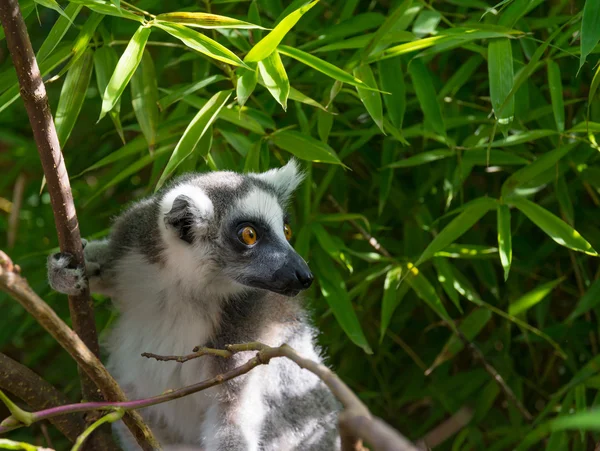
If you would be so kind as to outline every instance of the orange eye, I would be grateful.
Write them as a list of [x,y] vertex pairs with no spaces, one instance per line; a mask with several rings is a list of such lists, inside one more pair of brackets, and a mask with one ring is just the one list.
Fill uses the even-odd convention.
[[291,227],[287,224],[285,224],[284,227],[284,234],[286,238],[288,241],[290,240],[292,236],[292,232]]
[[255,230],[255,229],[250,226],[247,226],[240,230],[238,234],[239,239],[245,244],[249,246],[250,246],[256,243],[257,239],[257,234]]

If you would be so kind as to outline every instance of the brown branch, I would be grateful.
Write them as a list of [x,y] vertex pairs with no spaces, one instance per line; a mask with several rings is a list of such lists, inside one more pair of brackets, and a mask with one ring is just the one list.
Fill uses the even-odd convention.
[[[69,403],[68,398],[50,384],[28,368],[5,355],[0,352],[0,388],[6,390],[26,403],[33,409],[37,410],[41,410]],[[51,423],[73,443],[85,428],[85,424],[82,416],[75,413],[50,419]]]
[[17,178],[13,190],[12,206],[11,209],[8,222],[7,241],[7,245],[9,249],[13,248],[16,242],[19,223],[19,216],[22,204],[24,189],[25,188],[26,176],[22,171]]
[[[365,449],[362,445],[362,440],[366,441],[377,451],[417,451],[417,447],[382,420],[372,415],[366,406],[336,374],[324,365],[303,357],[286,344],[273,348],[258,342],[254,343],[226,345],[226,351],[208,348],[199,348],[195,353],[184,356],[163,356],[147,353],[141,355],[161,361],[176,361],[182,363],[208,354],[228,357],[238,352],[251,351],[258,351],[255,357],[243,365],[225,374],[212,378],[222,381],[231,379],[230,373],[235,373],[234,378],[249,371],[260,364],[268,364],[271,359],[284,357],[294,362],[300,367],[309,371],[321,379],[333,394],[342,404],[344,409],[339,418],[339,425],[342,444],[342,451],[361,451]],[[172,396],[171,393],[164,396]]]
[[[72,196],[69,179],[56,131],[44,84],[17,0],[2,0],[0,4],[0,21],[5,31],[7,44],[17,75],[20,87],[20,91],[30,122],[48,187],[61,251],[72,254],[77,265],[84,267],[84,259],[78,222]],[[87,288],[79,296],[69,296],[69,307],[73,328],[88,348],[98,357],[99,348],[93,308]],[[80,367],[79,369],[83,398],[94,400],[102,400],[101,394]]]
[[[126,397],[118,384],[108,372],[96,355],[90,351],[77,334],[64,323],[58,316],[30,287],[25,279],[20,276],[18,269],[4,253],[0,250],[0,289],[6,292],[23,306],[57,341],[73,358],[94,383],[98,386],[104,396],[108,399],[113,399],[117,401],[127,401]],[[123,419],[140,445],[145,450],[160,449],[160,446],[137,412],[130,412]]]
[[[501,375],[498,372],[486,359],[484,355],[475,344],[470,341],[454,324],[448,324],[449,328],[456,334],[466,348],[470,351],[473,358],[481,363],[485,370],[492,378],[496,382],[507,399],[511,401],[519,411],[524,418],[530,423],[534,418],[517,397]],[[377,252],[388,258],[393,259],[392,254],[383,247],[376,238],[371,235],[355,221],[351,220],[349,221]],[[328,195],[328,199],[339,212],[346,214],[345,210],[332,195]]]

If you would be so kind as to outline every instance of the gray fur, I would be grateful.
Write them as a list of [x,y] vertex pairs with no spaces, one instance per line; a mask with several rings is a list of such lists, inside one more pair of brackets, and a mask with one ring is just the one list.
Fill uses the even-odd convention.
[[[140,356],[143,351],[164,354],[187,354],[197,345],[221,348],[227,344],[260,341],[273,346],[287,343],[308,358],[321,361],[320,352],[314,342],[315,331],[295,294],[308,286],[312,280],[308,266],[286,241],[283,232],[285,203],[300,180],[295,161],[280,169],[262,174],[242,175],[230,171],[184,176],[154,196],[134,204],[115,221],[109,239],[88,243],[84,249],[90,289],[111,296],[121,315],[110,333],[106,345],[110,353],[109,368],[131,399],[153,396],[167,390],[191,384],[230,370],[251,358],[254,352],[240,353],[229,359],[207,356],[183,364],[151,361]],[[338,404],[319,378],[280,357],[228,383],[188,397],[142,410],[142,414],[166,449],[201,449],[208,451],[336,450],[341,445],[336,431]],[[48,258],[48,275],[51,286],[61,292],[76,293],[85,285],[81,270],[71,266],[68,256],[61,254]],[[250,222],[261,237],[255,246],[243,246],[235,234],[236,226]],[[123,424],[116,424],[115,429],[127,451],[139,449]]]

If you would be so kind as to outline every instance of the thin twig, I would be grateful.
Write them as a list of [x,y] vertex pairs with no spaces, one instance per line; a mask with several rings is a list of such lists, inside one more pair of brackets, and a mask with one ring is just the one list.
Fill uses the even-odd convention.
[[25,173],[21,172],[16,179],[13,191],[13,195],[11,209],[8,222],[7,241],[7,248],[12,249],[16,242],[17,234],[19,227],[19,218],[23,197],[26,179]]
[[[530,422],[534,419],[530,413],[517,397],[499,373],[486,359],[484,355],[475,344],[470,341],[458,328],[451,324],[449,324],[450,329],[455,332],[464,345],[471,353],[475,360],[479,361],[487,372],[498,385],[506,398],[512,402],[526,420]],[[355,221],[348,220],[369,243],[372,247],[382,255],[393,260],[392,254],[383,247],[376,238],[371,235]],[[328,199],[339,212],[345,214],[347,213],[343,207],[339,204],[334,197],[328,194]]]
[[[73,255],[75,264],[84,268],[83,248],[67,170],[64,161],[42,77],[17,0],[5,0],[0,2],[0,22],[5,32],[7,44],[16,72],[20,87],[20,91],[30,122],[47,183],[54,215],[60,249]],[[87,287],[79,296],[69,296],[69,308],[74,330],[85,344],[95,355],[99,355],[99,348],[93,308]],[[88,399],[102,399],[101,394],[80,367],[79,369],[83,398]],[[106,434],[103,447],[110,446],[111,438]]]
[[[99,388],[104,396],[108,399],[115,399],[119,401],[127,401],[126,397],[121,388],[108,372],[99,359],[87,348],[83,342],[31,288],[24,278],[20,276],[18,269],[4,253],[0,250],[0,290],[4,291],[20,303],[56,340],[73,358]],[[130,412],[123,419],[140,445],[145,450],[161,449],[149,428],[143,421],[140,415],[135,412]]]

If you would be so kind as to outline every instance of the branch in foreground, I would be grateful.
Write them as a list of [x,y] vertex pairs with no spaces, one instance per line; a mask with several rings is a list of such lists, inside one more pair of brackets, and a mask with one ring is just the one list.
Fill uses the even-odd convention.
[[[108,399],[115,399],[122,402],[127,400],[123,391],[98,358],[87,348],[83,342],[31,288],[25,279],[21,277],[18,271],[6,255],[0,250],[0,289],[6,292],[20,303],[57,341],[74,359],[90,378],[100,389],[103,395]],[[123,419],[141,447],[145,450],[161,449],[149,428],[143,421],[140,415],[135,412],[130,412]]]
[[[50,196],[61,251],[71,253],[77,266],[85,267],[81,238],[68,175],[61,149],[42,77],[17,0],[2,0],[0,4],[0,21],[4,29],[8,47],[16,72],[20,87],[20,93],[27,112],[42,165]],[[69,296],[69,309],[74,330],[94,355],[99,356],[99,346],[93,310],[88,287],[78,296]],[[79,373],[84,399],[102,400],[102,394],[79,366]],[[112,438],[107,433],[101,443],[102,449],[111,446]]]
[[[42,410],[69,403],[68,398],[50,384],[28,368],[15,361],[0,352],[0,388],[5,390],[19,398],[30,406],[33,410]],[[80,433],[86,428],[83,419],[80,415],[72,414],[74,415],[63,416],[50,419],[51,423],[72,442],[76,440]]]
[[[531,414],[516,396],[504,379],[492,365],[487,360],[479,348],[472,342],[456,327],[452,324],[448,324],[449,328],[456,334],[466,348],[470,351],[473,358],[481,363],[485,370],[497,384],[507,399],[511,401],[524,418],[530,423],[534,418]],[[376,251],[387,258],[393,259],[392,254],[387,249],[382,246],[376,238],[371,235],[354,220],[348,220]],[[332,195],[328,195],[328,199],[334,207],[341,213],[347,213]]]
[[[228,345],[225,350],[206,348],[200,348],[188,356],[163,356],[145,353],[145,357],[154,358],[158,360],[183,362],[191,360],[190,356],[200,357],[209,354],[226,358],[238,352],[257,351],[256,355],[245,363],[225,373],[204,381],[150,398],[123,402],[93,402],[64,405],[28,414],[28,422],[36,422],[71,413],[95,410],[108,411],[121,410],[127,412],[175,400],[223,383],[247,373],[259,365],[268,364],[272,358],[286,357],[316,375],[323,381],[346,409],[340,417],[339,423],[343,440],[348,438],[342,450],[363,450],[359,440],[364,437],[376,450],[395,451],[418,451],[413,444],[380,419],[372,416],[367,408],[342,380],[328,368],[318,363],[302,357],[290,347],[285,345],[275,348],[258,343]],[[0,424],[0,434],[26,425],[17,421],[11,415]]]

